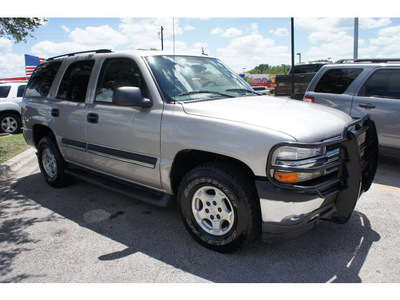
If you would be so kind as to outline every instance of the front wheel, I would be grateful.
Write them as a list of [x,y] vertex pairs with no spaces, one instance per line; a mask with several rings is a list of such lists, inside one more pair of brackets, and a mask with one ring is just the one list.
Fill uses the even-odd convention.
[[178,192],[178,200],[181,215],[188,230],[197,242],[210,249],[220,252],[231,252],[252,241],[258,233],[260,228],[260,222],[259,207],[254,186],[249,178],[242,172],[238,169],[222,163],[209,163],[198,167],[189,172],[183,179]]

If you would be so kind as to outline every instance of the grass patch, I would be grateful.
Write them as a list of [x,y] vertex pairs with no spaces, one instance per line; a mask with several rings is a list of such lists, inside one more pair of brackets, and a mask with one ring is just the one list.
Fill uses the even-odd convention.
[[29,148],[30,148],[30,146],[26,144],[25,140],[22,133],[20,134],[12,135],[1,137],[0,138],[0,163],[2,163],[16,156]]

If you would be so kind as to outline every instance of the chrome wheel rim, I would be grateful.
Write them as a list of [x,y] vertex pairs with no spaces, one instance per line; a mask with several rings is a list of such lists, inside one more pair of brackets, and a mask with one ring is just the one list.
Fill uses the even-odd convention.
[[224,192],[217,188],[212,186],[205,186],[198,189],[194,194],[192,200],[192,212],[195,220],[200,227],[206,232],[215,236],[221,236],[227,233],[234,226],[235,214],[231,202]]
[[11,133],[15,131],[17,129],[18,125],[17,121],[15,118],[11,117],[6,117],[2,120],[1,125],[1,127],[3,131],[7,133]]
[[56,177],[57,173],[57,164],[56,159],[53,153],[50,148],[46,148],[43,150],[42,157],[42,163],[44,168],[47,175],[52,178]]

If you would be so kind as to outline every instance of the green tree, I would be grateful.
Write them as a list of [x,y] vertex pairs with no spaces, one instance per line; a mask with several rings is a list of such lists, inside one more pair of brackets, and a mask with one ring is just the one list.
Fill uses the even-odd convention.
[[267,64],[260,64],[253,69],[249,71],[248,72],[248,73],[253,74],[287,74],[288,71],[290,67],[289,65],[282,65],[274,66],[270,66]]
[[0,18],[0,36],[8,37],[12,39],[17,43],[21,42],[21,41],[25,42],[28,36],[33,38],[32,32],[37,28],[48,21],[44,18],[40,18],[34,17],[36,18]]

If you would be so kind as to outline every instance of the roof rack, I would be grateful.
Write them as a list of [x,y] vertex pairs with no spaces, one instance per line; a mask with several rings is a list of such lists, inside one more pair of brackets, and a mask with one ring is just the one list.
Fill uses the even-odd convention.
[[47,61],[54,60],[56,58],[58,58],[68,56],[68,57],[73,56],[78,54],[89,53],[110,53],[113,51],[110,49],[100,49],[96,50],[91,50],[76,52],[60,55],[52,57],[47,59]]
[[391,62],[396,63],[400,63],[400,58],[367,58],[363,59],[342,59],[335,62],[335,64],[350,63],[387,63]]

